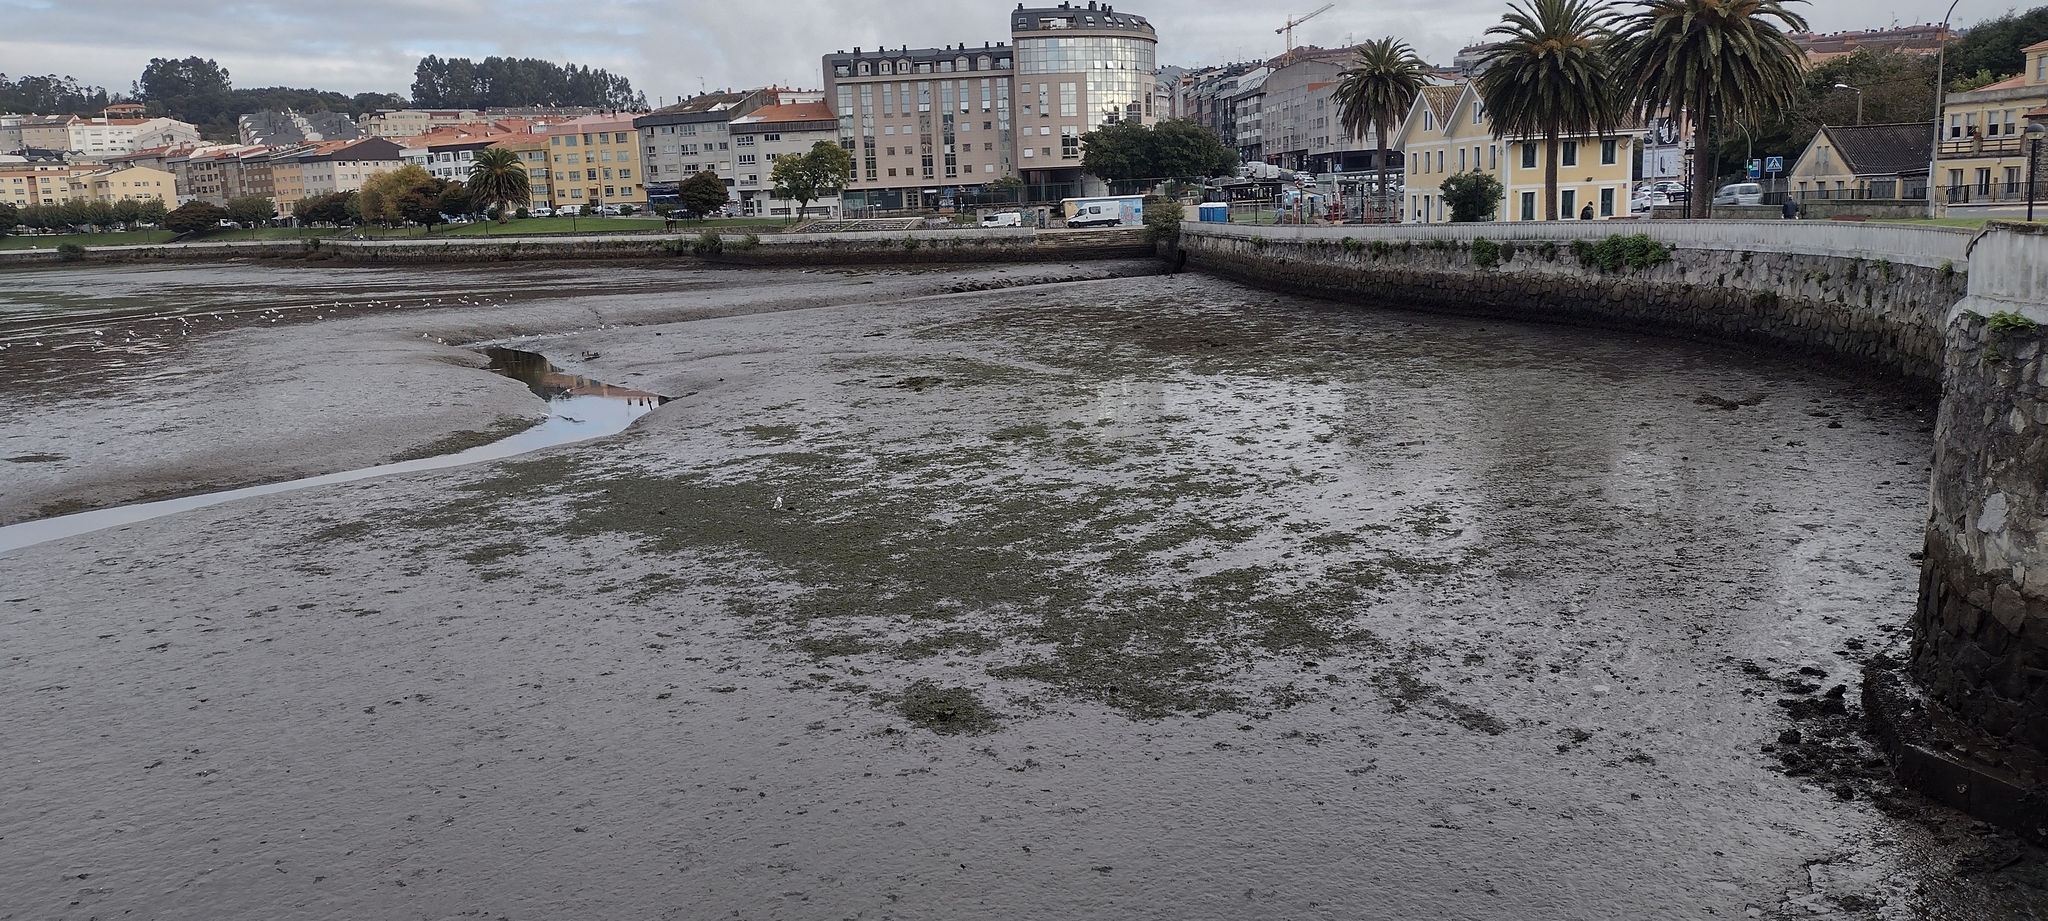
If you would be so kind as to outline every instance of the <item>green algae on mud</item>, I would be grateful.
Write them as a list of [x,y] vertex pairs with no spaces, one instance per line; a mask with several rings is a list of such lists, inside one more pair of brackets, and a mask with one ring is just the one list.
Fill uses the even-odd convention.
[[523,418],[506,416],[500,418],[487,429],[457,432],[418,447],[392,455],[388,462],[395,463],[443,456],[494,443],[538,425],[543,418]]
[[[1442,576],[1462,564],[1418,559],[1383,546],[1385,526],[1339,531],[1289,520],[1284,527],[1248,521],[1238,509],[1258,484],[1241,470],[1138,471],[1114,485],[1078,475],[1092,465],[1078,464],[1061,477],[1066,447],[991,449],[939,444],[868,453],[843,444],[769,450],[669,476],[641,473],[583,450],[516,462],[459,489],[462,497],[411,516],[408,527],[431,532],[513,527],[534,543],[624,537],[650,565],[669,567],[634,580],[632,601],[658,607],[675,593],[712,593],[755,634],[814,660],[909,661],[943,655],[977,664],[993,679],[1027,679],[1146,718],[1313,700],[1313,695],[1274,688],[1248,692],[1243,676],[1262,660],[1384,655],[1385,645],[1360,625],[1376,593],[1405,578]],[[1292,562],[1226,565],[1220,560],[1272,539],[1301,551]],[[457,557],[479,567],[501,563],[506,545],[494,542],[487,561],[471,550]],[[413,541],[433,545],[432,532]]]

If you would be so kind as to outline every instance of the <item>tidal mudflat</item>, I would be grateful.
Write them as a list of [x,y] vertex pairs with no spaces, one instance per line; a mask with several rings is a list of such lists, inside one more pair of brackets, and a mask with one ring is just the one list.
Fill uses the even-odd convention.
[[[991,266],[955,273],[674,272],[659,268],[533,270],[482,305],[447,303],[462,274],[366,272],[422,302],[209,333],[94,373],[89,349],[63,360],[90,388],[10,381],[2,473],[46,469],[5,511],[94,498],[154,469],[156,488],[190,490],[228,470],[265,478],[385,456],[535,411],[519,386],[475,370],[458,345],[511,341],[589,375],[673,398],[618,436],[506,460],[248,500],[0,554],[0,918],[559,917],[1798,918],[2026,918],[2048,906],[2035,852],[1888,790],[1849,730],[1858,664],[1897,644],[1912,603],[1926,490],[1928,407],[1889,388],[1820,375],[1791,361],[1610,332],[1345,309],[1186,275]],[[205,397],[252,375],[305,416],[256,414],[209,442]],[[267,267],[192,269],[191,286],[263,286]],[[178,431],[114,428],[154,401]],[[323,449],[272,456],[259,448],[300,438]],[[56,358],[9,349],[10,369]]]

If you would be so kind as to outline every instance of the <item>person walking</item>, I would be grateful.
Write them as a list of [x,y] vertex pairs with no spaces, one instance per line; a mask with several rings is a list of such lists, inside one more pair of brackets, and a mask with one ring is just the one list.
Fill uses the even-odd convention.
[[1783,218],[1787,220],[1797,219],[1799,214],[1800,208],[1799,203],[1788,194],[1782,205]]
[[1581,210],[1579,214],[1579,220],[1588,221],[1594,219],[1594,209],[1592,203],[1588,202]]

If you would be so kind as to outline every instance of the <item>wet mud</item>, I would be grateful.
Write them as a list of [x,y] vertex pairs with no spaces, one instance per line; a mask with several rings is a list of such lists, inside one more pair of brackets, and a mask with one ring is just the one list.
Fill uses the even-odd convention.
[[[0,918],[364,916],[874,918],[1165,916],[1188,918],[2024,918],[2048,907],[2037,853],[1889,788],[1857,730],[1854,678],[1866,657],[1897,646],[1911,609],[1925,501],[1929,408],[1906,396],[1704,346],[1608,333],[1346,310],[1190,276],[1070,281],[954,294],[865,278],[724,274],[726,289],[794,284],[805,308],[705,316],[602,291],[511,309],[539,331],[519,347],[576,359],[576,372],[674,397],[619,436],[512,460],[272,496],[2,554],[0,769]],[[424,329],[378,317],[380,335],[499,327],[456,309]],[[638,316],[634,324],[546,325],[552,310]]]

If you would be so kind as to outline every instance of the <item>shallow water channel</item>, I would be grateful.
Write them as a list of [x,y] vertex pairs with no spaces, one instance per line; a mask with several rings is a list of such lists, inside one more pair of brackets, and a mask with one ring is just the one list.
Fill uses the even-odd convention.
[[[1790,359],[1605,331],[1348,309],[1184,275],[1021,287],[952,296],[875,296],[874,278],[736,272],[717,280],[737,299],[770,283],[817,287],[798,310],[680,320],[605,291],[556,298],[569,311],[640,324],[558,329],[518,343],[676,401],[621,434],[520,457],[265,495],[0,554],[0,919],[365,917],[1458,919],[2029,918],[2046,905],[2032,852],[1888,790],[1860,765],[1851,712],[1807,720],[1873,654],[1897,648],[1914,599],[1930,408],[1900,387],[1831,378]],[[398,313],[391,341],[419,339]]]
[[437,455],[287,481],[93,510],[0,526],[0,554],[48,541],[141,522],[233,501],[384,476],[401,475],[507,458],[542,449],[615,434],[669,399],[659,395],[564,373],[539,354],[499,347],[488,347],[489,371],[522,381],[548,408],[548,417],[536,424],[487,443]]

